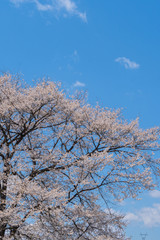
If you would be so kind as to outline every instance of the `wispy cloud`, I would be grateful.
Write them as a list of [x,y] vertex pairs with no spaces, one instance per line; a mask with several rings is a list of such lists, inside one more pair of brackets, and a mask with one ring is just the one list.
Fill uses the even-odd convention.
[[58,12],[64,11],[68,14],[71,15],[75,15],[82,19],[85,22],[87,22],[87,17],[85,12],[83,12],[79,11],[77,6],[75,2],[72,0],[46,0],[46,3],[42,3],[41,0],[10,0],[10,2],[17,6],[17,7],[24,3],[34,3],[36,6],[37,10],[42,11],[52,11],[57,13]]
[[10,0],[11,4],[12,3],[17,7],[18,7],[22,4],[27,3],[34,3],[36,5],[37,9],[37,10],[42,11],[46,11],[53,10],[53,5],[49,3],[45,4],[43,4],[38,0]]
[[137,69],[141,66],[139,64],[135,62],[130,60],[129,58],[123,57],[119,57],[115,59],[115,62],[118,62],[122,65],[127,69]]
[[130,222],[143,222],[144,225],[148,227],[153,227],[160,226],[160,204],[153,204],[153,206],[151,207],[145,207],[141,209],[135,213],[131,213],[131,212],[126,215],[125,219]]
[[71,0],[56,0],[57,7],[61,10],[61,9],[65,9],[68,13],[76,15],[80,17],[83,21],[87,22],[87,20],[86,13],[83,13],[79,11],[76,4]]
[[85,87],[85,84],[79,81],[76,81],[73,86],[76,87]]
[[54,9],[52,8],[54,7],[50,4],[43,4],[38,1],[39,0],[34,0],[34,1],[36,5],[38,10],[41,11],[46,11]]
[[156,190],[152,190],[154,191],[150,191],[149,195],[153,198],[160,198],[160,191]]
[[77,50],[74,50],[73,54],[71,56],[71,60],[75,63],[79,61],[79,55]]

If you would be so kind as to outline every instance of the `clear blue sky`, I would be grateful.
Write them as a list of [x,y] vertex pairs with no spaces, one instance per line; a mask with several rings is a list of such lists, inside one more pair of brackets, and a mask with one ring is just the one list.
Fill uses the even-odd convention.
[[[139,116],[140,120],[140,126],[144,128],[160,125],[160,56],[160,0],[135,0],[133,1],[125,0],[13,0],[0,0],[0,72],[9,71],[12,73],[21,73],[26,81],[30,84],[32,79],[36,79],[45,76],[49,76],[52,80],[61,81],[66,91],[72,92],[78,89],[88,90],[88,99],[91,104],[95,104],[98,100],[101,106],[106,106],[112,108],[123,108],[123,112],[126,118],[131,120]],[[127,230],[128,234],[133,236],[132,240],[141,239],[140,233],[148,233],[147,240],[160,240],[160,191],[152,193],[145,193],[142,200],[136,203],[132,200],[128,200],[120,207],[121,211],[128,214],[128,219],[132,220]]]

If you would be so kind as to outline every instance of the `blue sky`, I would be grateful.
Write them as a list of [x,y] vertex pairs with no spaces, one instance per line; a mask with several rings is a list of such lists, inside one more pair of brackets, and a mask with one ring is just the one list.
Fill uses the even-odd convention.
[[[160,1],[158,0],[135,0],[133,1],[123,0],[33,0],[0,0],[0,28],[1,32],[0,43],[0,72],[10,71],[12,73],[21,73],[23,78],[30,84],[32,79],[40,78],[44,76],[48,76],[55,81],[61,81],[63,86],[67,92],[73,92],[77,89],[82,89],[88,92],[88,102],[94,105],[98,101],[101,106],[106,106],[110,108],[122,108],[125,117],[130,120],[140,117],[140,127],[147,128],[160,125],[160,113],[159,109],[160,97],[159,91],[160,86]],[[128,218],[131,222],[127,229],[128,235],[133,235],[132,240],[141,239],[140,233],[148,233],[147,239],[159,240],[160,230],[160,192],[156,191],[152,193],[144,193],[141,201],[136,202],[132,200],[127,200],[119,207],[121,211],[127,213]]]

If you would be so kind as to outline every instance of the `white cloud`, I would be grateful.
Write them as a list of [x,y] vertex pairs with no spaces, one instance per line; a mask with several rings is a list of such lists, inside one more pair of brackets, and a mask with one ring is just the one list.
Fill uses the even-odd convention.
[[87,20],[86,13],[82,12],[79,11],[77,6],[75,2],[72,0],[48,0],[44,1],[47,3],[41,3],[41,0],[10,0],[10,2],[17,6],[17,7],[21,5],[19,4],[26,3],[34,3],[39,11],[51,11],[58,12],[65,11],[67,14],[72,15],[76,15],[80,18],[85,22],[87,22]]
[[154,191],[150,191],[149,194],[151,197],[156,198],[160,198],[160,191],[156,190],[152,190]]
[[131,212],[127,213],[126,217],[125,215],[125,220],[130,221],[128,222],[135,221],[139,220],[138,215],[137,215],[133,213],[129,213]]
[[53,8],[52,4],[43,4],[38,0],[10,0],[10,2],[14,4],[14,5],[18,7],[21,5],[19,4],[28,3],[34,3],[36,5],[37,9],[37,10],[41,11],[45,11],[52,10]]
[[132,222],[136,221],[137,222],[143,222],[144,225],[148,227],[153,227],[160,226],[160,204],[155,204],[151,207],[145,207],[141,209],[135,213],[127,213],[126,217],[125,218],[127,221]]
[[85,84],[81,82],[77,81],[76,81],[73,86],[76,87],[85,87]]
[[129,59],[125,57],[117,57],[119,58],[115,59],[115,61],[120,63],[121,64],[127,69],[136,69],[140,67],[141,66],[137,63],[133,61],[132,61]]
[[63,9],[70,14],[76,15],[81,18],[84,22],[88,22],[87,21],[86,13],[83,13],[78,10],[77,6],[74,1],[70,0],[55,0],[54,2],[56,3],[56,7],[61,10],[62,9]]
[[49,4],[41,4],[38,0],[34,0],[34,1],[36,5],[38,10],[41,11],[46,11],[54,9],[53,8],[53,6]]

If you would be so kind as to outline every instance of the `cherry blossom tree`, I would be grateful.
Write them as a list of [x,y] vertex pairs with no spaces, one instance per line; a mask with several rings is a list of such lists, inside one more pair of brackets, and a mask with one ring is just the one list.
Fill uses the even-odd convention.
[[[18,79],[9,74],[5,74],[0,77],[0,239],[15,239],[22,240],[35,239],[48,240],[52,239],[67,240],[90,240],[125,239],[123,216],[112,210],[109,203],[131,197],[136,198],[142,191],[153,189],[157,183],[160,172],[160,162],[154,154],[159,148],[159,128],[154,128],[143,130],[138,126],[138,119],[128,122],[122,117],[120,111],[90,106],[82,99],[74,97],[67,97],[63,92],[58,84],[44,80],[32,87],[24,87]],[[101,207],[100,198],[106,203],[106,209]]]

